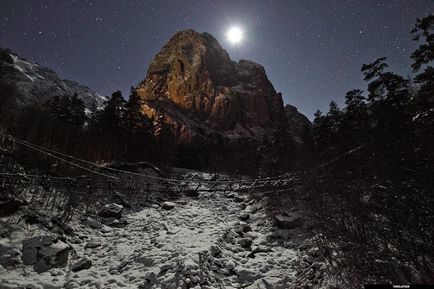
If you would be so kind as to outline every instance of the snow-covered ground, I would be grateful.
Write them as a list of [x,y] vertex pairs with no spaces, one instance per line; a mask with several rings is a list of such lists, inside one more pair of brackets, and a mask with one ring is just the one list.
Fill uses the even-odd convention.
[[[11,233],[0,239],[0,258],[15,260],[11,266],[0,266],[0,288],[213,288],[294,288],[301,283],[316,288],[321,287],[321,278],[323,263],[315,260],[317,252],[309,244],[308,233],[304,226],[289,230],[275,227],[270,216],[266,213],[264,200],[231,192],[201,192],[198,197],[183,197],[166,204],[158,203],[132,210],[124,210],[124,216],[129,223],[123,228],[112,227],[79,221],[73,223],[74,235],[66,237],[62,240],[73,248],[66,266],[62,268],[54,268],[42,273],[36,273],[32,266],[21,264],[22,240],[34,236],[47,235],[47,231],[29,225],[8,223],[7,218],[1,221],[9,224]],[[74,272],[70,268],[80,260],[91,261],[90,268]]]

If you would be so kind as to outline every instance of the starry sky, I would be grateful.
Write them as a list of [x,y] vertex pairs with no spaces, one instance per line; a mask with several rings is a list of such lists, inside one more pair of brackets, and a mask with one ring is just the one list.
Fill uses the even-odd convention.
[[[234,60],[250,59],[263,65],[276,90],[282,92],[285,103],[293,104],[311,119],[317,108],[326,111],[331,100],[343,105],[345,92],[354,88],[367,89],[360,68],[362,64],[371,62],[378,57],[387,56],[390,69],[405,76],[412,76],[410,54],[418,46],[411,38],[410,32],[417,18],[434,12],[434,0],[315,0],[253,0],[247,1],[227,0],[158,0],[154,1],[112,0],[40,1],[36,0],[0,0],[0,47],[9,47],[20,56],[37,62],[54,70],[63,78],[75,80],[90,87],[101,94],[108,95],[119,89],[127,96],[130,87],[138,84],[145,76],[147,68],[154,56],[176,31],[192,28],[200,32],[208,32],[214,35]],[[244,40],[235,46],[226,39],[226,32],[232,26],[238,26],[244,33]]]

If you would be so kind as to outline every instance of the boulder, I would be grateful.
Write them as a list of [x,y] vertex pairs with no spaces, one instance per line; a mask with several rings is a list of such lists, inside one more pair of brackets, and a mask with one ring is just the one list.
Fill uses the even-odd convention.
[[154,285],[157,281],[157,276],[155,272],[151,271],[147,272],[146,272],[143,279],[144,279],[144,283],[143,283],[137,288],[142,289],[148,289],[155,288]]
[[242,238],[240,239],[239,239],[238,243],[244,248],[250,248],[250,247],[252,244],[252,239],[250,238]]
[[92,265],[92,261],[86,258],[83,258],[71,265],[71,271],[76,272],[83,270],[89,269]]
[[234,198],[235,197],[235,193],[234,192],[230,192],[226,194],[226,197],[229,198]]
[[240,225],[235,225],[233,228],[233,230],[237,235],[242,236],[244,235],[243,227]]
[[94,241],[90,241],[86,243],[85,248],[85,249],[88,248],[93,249],[101,246],[102,244],[100,242]]
[[121,228],[125,227],[128,223],[128,221],[124,218],[117,219],[113,217],[109,217],[111,218],[102,218],[101,222],[105,225],[108,226],[112,227]]
[[222,255],[222,251],[220,247],[217,245],[212,245],[209,250],[212,257],[220,257]]
[[192,189],[188,189],[184,191],[185,196],[192,197],[197,197],[201,194],[199,194],[199,190]]
[[232,260],[228,260],[225,265],[226,269],[229,271],[233,270],[235,267],[236,266],[234,261]]
[[243,196],[237,195],[236,194],[234,198],[236,202],[244,202],[245,201],[245,197]]
[[29,265],[33,265],[35,271],[39,273],[47,271],[54,267],[62,267],[66,266],[69,256],[70,246],[60,240],[55,236],[40,236],[29,239],[23,241],[22,258],[24,264]]
[[243,221],[245,221],[249,219],[250,219],[250,214],[246,212],[244,212],[240,214],[239,219]]
[[296,213],[293,213],[289,215],[280,214],[276,214],[274,217],[274,221],[276,226],[282,229],[292,229],[297,228],[303,226],[304,222],[304,220],[300,215]]
[[2,196],[0,199],[0,217],[8,216],[13,214],[19,210],[22,206],[25,206],[29,203],[25,200],[17,197],[12,196],[8,194],[9,195]]
[[258,273],[252,270],[245,268],[237,268],[236,271],[236,275],[237,273],[239,283],[252,282],[262,277],[261,276],[259,273]]
[[239,224],[241,227],[243,232],[246,233],[250,231],[252,231],[252,229],[250,225],[244,222],[240,222]]
[[[11,244],[9,242],[0,240],[0,265],[6,268],[10,266],[14,266],[20,263],[21,257],[20,258],[21,252],[21,251],[16,248]],[[3,240],[7,240],[9,239],[5,239]]]
[[172,202],[166,201],[167,202],[163,202],[161,208],[162,206],[162,209],[166,210],[170,210],[174,208],[176,205],[176,204]]
[[104,206],[100,212],[99,215],[104,218],[114,218],[119,219],[122,217],[123,207],[124,206],[115,203],[111,203]]
[[268,247],[263,245],[260,245],[256,247],[249,253],[248,257],[253,258],[255,257],[255,254],[260,253],[266,253],[274,251],[272,249]]

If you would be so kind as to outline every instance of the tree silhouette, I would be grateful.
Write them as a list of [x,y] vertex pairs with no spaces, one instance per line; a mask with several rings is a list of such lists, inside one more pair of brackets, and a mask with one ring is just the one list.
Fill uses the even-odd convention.
[[416,71],[420,69],[423,64],[426,64],[434,60],[434,15],[429,15],[425,17],[417,20],[415,26],[411,32],[414,34],[413,40],[418,41],[423,41],[423,43],[412,53],[411,57],[413,60],[412,68]]

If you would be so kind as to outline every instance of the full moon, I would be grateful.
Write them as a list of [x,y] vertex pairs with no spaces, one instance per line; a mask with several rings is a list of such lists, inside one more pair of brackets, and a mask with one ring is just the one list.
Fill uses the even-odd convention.
[[233,27],[229,29],[226,35],[228,40],[233,44],[237,44],[237,43],[241,42],[242,38],[243,38],[243,34],[241,29],[237,27]]

